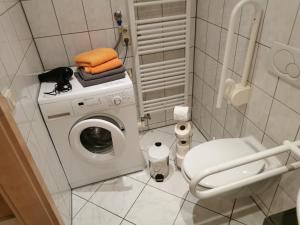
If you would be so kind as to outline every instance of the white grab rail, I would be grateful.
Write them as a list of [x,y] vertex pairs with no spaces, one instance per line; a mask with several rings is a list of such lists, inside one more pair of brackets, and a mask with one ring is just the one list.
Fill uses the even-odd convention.
[[213,167],[206,169],[195,176],[191,178],[190,186],[189,187],[192,194],[200,199],[205,199],[217,196],[221,194],[241,188],[272,177],[277,176],[296,169],[300,169],[300,161],[295,162],[290,164],[261,173],[251,177],[247,178],[218,187],[202,191],[198,191],[197,188],[200,182],[205,178],[211,175],[221,172],[244,165],[249,163],[283,153],[289,151],[291,151],[299,157],[300,157],[300,140],[294,142],[286,141],[283,142],[283,145],[273,148],[251,155],[247,156]]
[[[230,57],[230,51],[232,47],[236,23],[238,14],[243,6],[250,4],[253,5],[255,9],[255,16],[253,20],[253,23],[251,31],[247,54],[246,53],[245,64],[243,70],[242,79],[240,85],[239,83],[239,93],[242,91],[246,91],[248,96],[249,92],[250,93],[249,89],[244,90],[240,90],[246,87],[248,78],[250,71],[254,53],[256,41],[258,34],[262,16],[263,12],[263,8],[259,2],[255,0],[242,0],[235,6],[231,14],[229,23],[229,27],[226,44],[222,70],[221,75],[218,94],[216,107],[219,108],[221,107],[224,95],[226,91],[227,86],[234,84],[235,86],[235,82],[231,79],[226,79],[226,74],[229,63]],[[247,99],[244,101],[240,101],[240,105],[244,104]],[[244,97],[245,92],[244,92],[239,95]]]

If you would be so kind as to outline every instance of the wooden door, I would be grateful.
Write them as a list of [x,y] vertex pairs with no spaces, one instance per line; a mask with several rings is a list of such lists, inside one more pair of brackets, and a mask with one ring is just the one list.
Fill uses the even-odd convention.
[[8,105],[5,98],[0,95],[0,193],[5,203],[20,223],[24,225],[64,225],[51,197],[34,162],[25,142],[12,116]]

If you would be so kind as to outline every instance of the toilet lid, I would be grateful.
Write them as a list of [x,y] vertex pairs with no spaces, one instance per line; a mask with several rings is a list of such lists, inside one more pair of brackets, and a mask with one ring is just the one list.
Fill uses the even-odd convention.
[[[246,138],[241,139],[239,138],[233,138],[231,139],[221,139],[208,142],[199,145],[191,149],[187,154],[184,159],[183,164],[183,168],[185,173],[190,179],[200,172],[208,168],[216,166],[221,164],[238,158],[256,153],[258,151],[256,147],[259,143],[254,139],[250,139],[253,140],[257,143],[252,143]],[[264,170],[265,163],[264,159],[251,163],[222,172],[209,176],[204,179],[200,182],[200,185],[207,188],[213,188],[240,180],[257,174]]]

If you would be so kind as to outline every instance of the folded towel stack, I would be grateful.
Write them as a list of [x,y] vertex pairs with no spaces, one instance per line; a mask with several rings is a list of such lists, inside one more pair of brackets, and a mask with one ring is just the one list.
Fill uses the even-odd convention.
[[118,54],[114,49],[108,48],[99,48],[91,51],[82,53],[75,57],[74,60],[79,68],[75,75],[81,84],[85,87],[103,83],[123,78],[125,77],[125,69],[120,59],[118,59]]
[[118,59],[118,55],[116,51],[114,49],[108,48],[98,48],[91,51],[86,52],[82,53],[75,57],[75,61],[78,67],[80,67],[84,68],[85,72],[92,74],[97,74],[111,70],[122,66],[122,63],[120,59]]

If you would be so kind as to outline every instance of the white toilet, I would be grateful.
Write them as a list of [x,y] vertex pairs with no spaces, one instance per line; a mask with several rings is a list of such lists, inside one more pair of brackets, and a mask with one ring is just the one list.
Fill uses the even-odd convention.
[[[205,171],[208,169],[242,157],[256,153],[265,149],[265,147],[258,142],[254,137],[250,136],[251,137],[240,138],[220,139],[207,142],[199,145],[191,149],[184,158],[182,166],[182,173],[185,179],[190,183],[193,177],[201,172]],[[216,188],[251,177],[264,171],[279,167],[281,164],[275,156],[267,159],[257,161],[208,176],[198,183],[197,190],[207,190]],[[230,196],[239,197],[251,195],[254,189],[256,194],[263,191],[271,185],[276,178],[271,178],[251,185],[244,188],[240,188],[229,193],[222,193]]]

